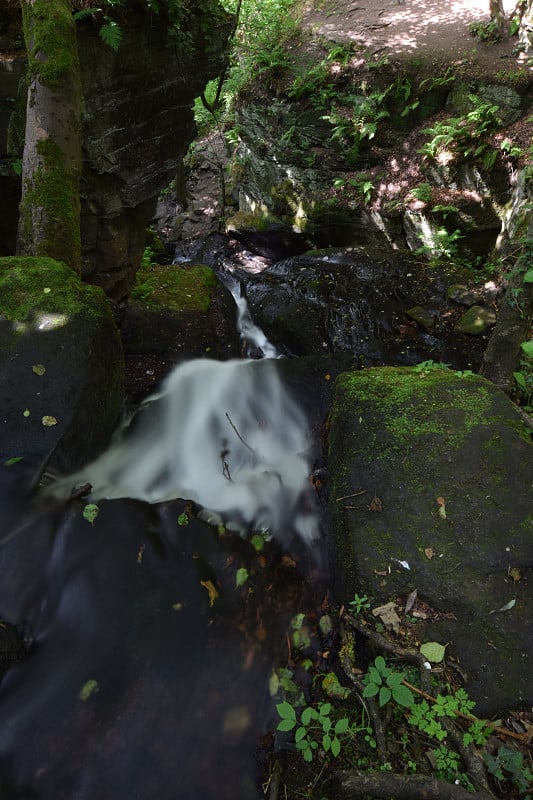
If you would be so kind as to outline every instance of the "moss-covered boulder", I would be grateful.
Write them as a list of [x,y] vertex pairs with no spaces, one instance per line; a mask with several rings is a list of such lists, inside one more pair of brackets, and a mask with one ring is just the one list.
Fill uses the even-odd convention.
[[471,694],[482,714],[533,700],[533,454],[530,434],[512,402],[489,382],[477,376],[439,369],[385,367],[343,374],[337,379],[330,423],[331,515],[337,598],[346,603],[357,593],[370,595],[377,607],[382,601],[397,600],[400,608],[413,589],[426,605],[414,627],[420,641],[436,640],[448,645],[447,657],[459,660]]
[[174,359],[200,357],[207,355],[216,358],[227,358],[239,355],[239,339],[236,327],[236,307],[230,293],[218,280],[213,270],[205,265],[186,266],[149,264],[139,270],[123,325],[123,338],[126,352],[136,354],[169,353]]
[[123,358],[120,338],[104,293],[98,287],[83,285],[73,271],[61,263],[47,258],[0,258],[0,395],[2,399],[0,419],[0,457],[3,463],[22,458],[37,476],[46,463],[61,471],[75,469],[97,454],[106,445],[119,417],[123,396]]

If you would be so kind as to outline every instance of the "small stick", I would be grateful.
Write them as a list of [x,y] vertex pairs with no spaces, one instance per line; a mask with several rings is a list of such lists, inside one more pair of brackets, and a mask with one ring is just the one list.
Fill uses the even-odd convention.
[[229,413],[225,411],[225,415],[229,422],[235,433],[239,439],[250,452],[255,455],[254,449],[248,445],[241,435],[231,419]]

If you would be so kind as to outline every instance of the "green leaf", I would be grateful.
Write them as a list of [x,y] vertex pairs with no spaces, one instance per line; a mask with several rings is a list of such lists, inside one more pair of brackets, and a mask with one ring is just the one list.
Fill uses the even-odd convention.
[[296,720],[296,715],[294,707],[289,703],[285,701],[276,705],[276,709],[280,717],[285,720]]
[[293,729],[296,724],[296,720],[284,719],[282,719],[278,725],[276,730],[283,731],[289,731]]
[[237,570],[236,575],[235,582],[237,588],[241,586],[247,582],[249,575],[248,570],[244,567],[242,567]]
[[302,713],[301,717],[301,721],[303,725],[308,725],[312,719],[316,719],[316,714],[315,710],[311,707],[307,707]]
[[322,703],[319,707],[319,711],[320,715],[324,715],[325,716],[330,714],[332,707],[333,706],[329,703]]
[[94,693],[99,691],[99,686],[98,681],[93,679],[89,679],[82,687],[79,693],[79,699],[84,702]]
[[432,663],[441,663],[444,657],[446,647],[438,642],[428,642],[421,645],[420,651],[427,660]]
[[334,728],[335,735],[343,733],[347,731],[349,727],[349,722],[348,718],[343,718],[338,720]]
[[93,524],[98,515],[99,511],[99,506],[93,503],[90,503],[85,505],[82,513],[85,520]]
[[374,683],[368,683],[365,687],[363,691],[363,697],[372,697],[377,695],[379,691],[379,686]]
[[529,269],[525,274],[523,280],[526,283],[533,283],[533,269]]
[[380,707],[384,706],[390,699],[392,695],[391,690],[386,686],[382,686],[379,692],[379,697],[378,701]]
[[411,708],[414,703],[414,699],[413,694],[410,689],[406,686],[402,684],[392,690],[392,695],[394,700],[400,705],[407,708]]
[[307,733],[307,730],[303,725],[296,730],[295,735],[295,743],[302,741],[305,737]]
[[312,749],[308,748],[303,753],[304,760],[307,762],[312,762],[313,757],[312,753]]
[[336,736],[332,741],[331,746],[331,750],[332,754],[334,757],[338,757],[340,753],[341,749],[341,744],[338,738]]
[[106,22],[100,27],[99,34],[103,42],[117,52],[119,48],[122,40],[122,30],[116,22],[106,17]]
[[322,745],[324,752],[328,752],[331,746],[332,742],[331,737],[327,733],[323,735],[322,741]]
[[184,526],[188,525],[190,520],[187,511],[183,511],[178,517],[178,525],[183,526]]
[[12,457],[4,462],[4,466],[11,466],[23,460],[23,457]]
[[386,664],[385,659],[381,656],[377,656],[374,661],[376,669],[381,673],[382,673],[386,666]]
[[251,544],[257,552],[263,551],[265,543],[265,539],[259,534],[254,534],[251,539]]
[[529,340],[531,341],[521,343],[521,347],[524,353],[529,357],[533,358],[533,340]]
[[513,376],[517,384],[522,390],[527,391],[527,385],[525,377],[523,373],[519,372],[515,372],[514,371]]

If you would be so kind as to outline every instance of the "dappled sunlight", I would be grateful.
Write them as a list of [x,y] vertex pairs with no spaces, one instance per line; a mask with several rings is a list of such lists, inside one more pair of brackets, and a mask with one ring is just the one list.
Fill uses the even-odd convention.
[[[481,43],[469,35],[468,27],[471,23],[489,21],[488,0],[455,0],[445,3],[440,0],[405,0],[401,3],[396,0],[382,0],[378,5],[370,0],[362,6],[338,3],[326,18],[315,19],[311,14],[308,21],[310,27],[335,41],[351,41],[364,46],[374,53],[386,50],[393,54],[401,51],[405,54],[431,50],[436,52],[446,47],[446,40],[453,36],[465,50],[473,50]],[[514,0],[504,0],[503,4],[507,17],[511,18],[515,5]],[[369,11],[373,16],[373,21],[369,22]]]

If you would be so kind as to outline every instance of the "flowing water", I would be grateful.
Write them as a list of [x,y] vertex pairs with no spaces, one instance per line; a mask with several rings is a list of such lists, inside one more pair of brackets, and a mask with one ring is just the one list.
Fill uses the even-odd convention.
[[[307,418],[280,379],[278,355],[251,321],[242,301],[240,313],[242,333],[270,359],[218,362],[206,359],[182,363],[119,431],[107,451],[77,474],[57,481],[48,491],[48,504],[28,521],[26,494],[16,491],[17,482],[0,487],[1,498],[9,507],[9,525],[20,531],[0,546],[0,613],[24,633],[28,658],[8,671],[0,690],[0,799],[7,800],[255,800],[260,796],[261,770],[255,757],[260,737],[276,725],[267,682],[274,666],[287,663],[286,633],[291,617],[303,608],[301,593],[308,589],[300,571],[282,567],[273,541],[260,557],[246,539],[206,524],[206,519],[246,533],[266,529],[286,552],[295,536],[317,565],[320,558],[319,526],[310,483],[311,439]],[[78,481],[92,484],[91,498],[67,499]],[[98,516],[91,522],[83,515],[88,499],[98,502]],[[239,569],[251,577],[240,589],[236,578]]]

